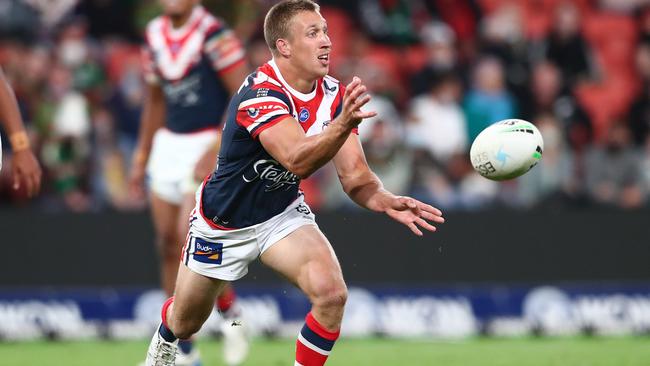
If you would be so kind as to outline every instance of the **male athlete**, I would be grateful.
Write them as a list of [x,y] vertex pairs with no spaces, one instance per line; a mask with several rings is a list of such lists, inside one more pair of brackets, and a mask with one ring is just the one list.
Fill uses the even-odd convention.
[[[30,197],[34,196],[40,191],[41,177],[41,169],[30,148],[30,142],[24,127],[16,99],[14,94],[9,84],[6,80],[2,69],[0,69],[0,122],[8,136],[12,152],[11,168],[12,170],[12,189],[17,190],[24,186],[26,194]],[[0,143],[0,170],[2,167],[2,148]]]
[[191,221],[188,239],[183,250],[174,296],[163,305],[161,326],[154,335],[148,351],[147,365],[173,365],[178,339],[185,339],[197,332],[210,314],[213,300],[227,282],[239,279],[246,274],[248,264],[257,258],[300,288],[311,301],[312,307],[298,336],[295,365],[311,366],[324,364],[339,334],[347,292],[340,266],[331,246],[316,224],[313,213],[304,201],[297,184],[330,160],[335,164],[343,189],[356,203],[373,211],[381,212],[406,225],[417,235],[423,235],[419,227],[432,231],[437,229],[425,220],[444,223],[440,210],[411,198],[396,196],[385,190],[367,165],[356,131],[358,123],[377,114],[360,110],[371,99],[360,79],[356,78],[345,88],[336,80],[328,76],[331,46],[326,23],[320,14],[318,5],[309,0],[292,0],[275,4],[265,17],[264,27],[265,38],[274,58],[248,77],[230,103],[223,133],[217,168],[197,192],[197,202]]
[[[142,196],[145,172],[149,174],[151,211],[156,233],[156,243],[160,254],[162,286],[168,297],[173,293],[181,247],[187,234],[189,215],[194,204],[194,193],[202,180],[214,167],[221,122],[230,96],[236,92],[249,70],[245,60],[243,47],[232,31],[205,10],[197,0],[161,0],[164,14],[151,21],[147,26],[143,62],[147,91],[138,144],[132,163],[131,184],[134,192]],[[233,303],[235,294],[230,286],[218,299],[217,308],[228,321],[223,321],[224,345],[224,359],[228,365],[239,365],[248,353],[248,341],[241,326],[231,326],[239,311]],[[200,356],[189,339],[180,343],[178,365],[200,365]],[[198,181],[193,178],[200,174]]]

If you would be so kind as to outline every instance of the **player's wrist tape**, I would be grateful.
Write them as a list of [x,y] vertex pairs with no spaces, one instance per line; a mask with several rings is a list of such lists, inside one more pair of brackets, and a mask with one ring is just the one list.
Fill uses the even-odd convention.
[[9,137],[10,143],[14,152],[16,152],[24,150],[29,149],[30,145],[29,139],[25,131],[23,131],[13,133]]

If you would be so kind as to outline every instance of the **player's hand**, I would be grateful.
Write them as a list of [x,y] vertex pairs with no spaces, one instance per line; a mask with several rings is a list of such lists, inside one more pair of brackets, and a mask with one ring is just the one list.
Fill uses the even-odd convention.
[[208,174],[209,174],[214,170],[216,163],[216,159],[217,153],[216,149],[209,149],[203,154],[196,164],[194,168],[193,176],[194,180],[198,182],[202,182]]
[[12,174],[13,178],[12,189],[17,190],[24,186],[26,190],[28,197],[34,197],[40,190],[42,172],[39,163],[29,148],[14,153],[12,161]]
[[361,79],[355,76],[352,81],[348,84],[344,93],[342,110],[341,114],[342,122],[347,126],[351,128],[357,127],[363,119],[373,117],[377,115],[376,111],[364,112],[360,109],[369,102],[371,98],[370,94],[366,94],[367,90],[366,86],[362,84]]
[[401,196],[394,196],[389,203],[387,209],[385,210],[386,214],[395,220],[409,227],[412,232],[421,237],[423,234],[420,228],[422,228],[432,232],[436,231],[436,227],[430,224],[428,220],[438,224],[444,223],[445,221],[440,210],[434,207],[409,197]]
[[146,161],[139,157],[138,153],[136,153],[132,162],[131,169],[129,176],[129,192],[131,196],[135,199],[142,199],[145,194],[145,189],[144,185],[146,170]]

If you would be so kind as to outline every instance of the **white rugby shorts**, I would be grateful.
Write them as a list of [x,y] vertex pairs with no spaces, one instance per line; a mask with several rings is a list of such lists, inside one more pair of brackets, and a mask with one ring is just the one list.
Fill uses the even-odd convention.
[[314,214],[305,202],[302,194],[281,213],[264,222],[251,226],[239,229],[227,230],[216,229],[208,224],[200,212],[200,187],[197,193],[197,204],[190,218],[190,229],[180,260],[193,272],[209,277],[229,281],[233,281],[244,277],[248,272],[248,265],[273,245],[299,228],[305,225],[312,225],[317,227]]
[[200,182],[196,183],[194,177],[194,167],[203,154],[216,143],[218,135],[218,129],[211,129],[190,133],[175,133],[165,128],[161,128],[156,131],[153,140],[152,148],[147,168],[150,190],[163,200],[175,204],[181,204],[184,195],[195,191]]

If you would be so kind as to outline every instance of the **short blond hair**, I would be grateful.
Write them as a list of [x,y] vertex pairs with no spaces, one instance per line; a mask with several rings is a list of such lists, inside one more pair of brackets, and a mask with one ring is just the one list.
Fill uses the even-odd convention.
[[269,48],[273,54],[277,54],[277,48],[276,43],[278,39],[288,38],[290,31],[290,23],[293,17],[298,13],[304,11],[320,12],[320,6],[312,0],[285,0],[273,6],[268,12],[264,21],[264,38]]

